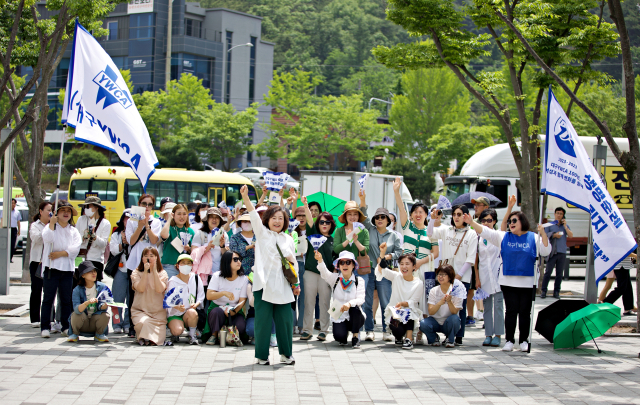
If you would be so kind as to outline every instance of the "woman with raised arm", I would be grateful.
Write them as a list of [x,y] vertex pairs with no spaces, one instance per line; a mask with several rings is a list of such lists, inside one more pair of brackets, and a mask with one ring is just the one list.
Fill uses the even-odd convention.
[[[472,272],[471,267],[475,262],[477,251],[477,236],[476,232],[463,222],[463,216],[469,213],[468,208],[464,205],[457,205],[452,208],[451,226],[435,228],[435,221],[438,216],[436,210],[432,210],[431,215],[432,220],[429,224],[427,231],[430,238],[442,240],[441,253],[440,257],[442,263],[446,262],[452,266],[456,273],[455,279],[461,280],[467,292],[470,288],[470,284]],[[461,327],[456,335],[455,345],[462,345],[462,339],[465,333],[465,329],[467,305],[467,299],[464,299],[463,306],[459,313],[461,321]]]
[[[430,238],[427,234],[427,220],[429,209],[424,203],[415,203],[408,214],[401,196],[401,192],[402,180],[398,176],[393,183],[393,187],[396,203],[398,207],[403,236],[403,255],[413,253],[416,258],[416,263],[415,268],[418,273],[418,278],[422,281],[424,293],[420,303],[420,307],[425,317],[427,310],[426,303],[428,298],[429,290],[436,285],[435,269],[433,267],[434,260],[439,256],[438,238]],[[416,344],[424,344],[422,336],[422,332],[418,331],[416,339]]]
[[162,229],[160,235],[163,241],[163,252],[161,260],[163,268],[167,273],[169,280],[180,273],[176,265],[178,257],[185,253],[190,254],[192,241],[194,235],[194,231],[190,226],[188,218],[188,210],[185,204],[178,204],[173,207],[172,212],[168,220]]
[[245,184],[240,190],[245,205],[249,214],[250,221],[256,238],[253,293],[255,308],[255,355],[259,365],[269,365],[269,355],[272,323],[275,322],[280,362],[289,365],[295,364],[295,360],[292,355],[293,319],[290,303],[294,301],[294,295],[299,295],[300,289],[298,280],[293,284],[289,284],[282,269],[283,263],[281,255],[293,266],[297,274],[298,265],[295,256],[295,249],[292,237],[285,233],[288,229],[289,217],[281,206],[272,206],[264,214],[261,220],[248,196],[248,189]]
[[[551,252],[551,246],[542,225],[538,224],[538,234],[529,231],[530,226],[527,218],[521,211],[509,213],[508,220],[509,232],[499,231],[488,228],[473,221],[469,214],[465,214],[463,218],[464,222],[470,225],[480,235],[493,245],[500,247],[500,254],[502,258],[502,264],[499,275],[499,283],[503,293],[506,310],[505,321],[506,344],[502,347],[505,352],[514,350],[516,321],[519,326],[520,351],[527,352],[529,347],[527,341],[530,331],[531,311],[535,289],[537,266],[537,255],[546,256]],[[509,204],[515,203],[515,196],[510,196]]]

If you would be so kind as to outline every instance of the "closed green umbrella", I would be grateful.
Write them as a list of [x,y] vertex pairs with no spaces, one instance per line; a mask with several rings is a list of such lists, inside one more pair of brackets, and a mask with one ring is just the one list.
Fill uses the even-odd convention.
[[[567,348],[574,348],[590,340],[595,342],[595,338],[603,335],[614,325],[621,320],[621,309],[615,305],[604,303],[602,304],[591,304],[584,308],[572,313],[556,327],[553,339],[554,349]],[[599,353],[602,352],[595,343]]]

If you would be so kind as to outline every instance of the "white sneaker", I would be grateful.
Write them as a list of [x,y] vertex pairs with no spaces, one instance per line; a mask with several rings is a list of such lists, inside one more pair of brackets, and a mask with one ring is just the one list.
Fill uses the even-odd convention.
[[116,334],[121,334],[123,333],[123,329],[120,327],[118,326],[113,328],[113,333]]
[[294,326],[293,333],[293,335],[299,335],[300,333],[299,328],[296,326]]
[[390,333],[386,332],[384,332],[383,335],[383,341],[387,341],[390,342],[394,340],[392,335]]
[[525,341],[520,344],[520,348],[521,352],[527,352],[529,347],[528,342]]
[[507,341],[503,347],[502,350],[508,352],[513,351],[514,345],[514,343]]
[[293,365],[295,364],[295,360],[293,356],[288,357],[284,355],[281,355],[280,358],[280,363],[283,363],[289,365]]
[[61,323],[57,322],[52,322],[51,329],[51,333],[59,333],[63,330],[62,329]]
[[128,335],[130,330],[128,329],[130,328],[124,328],[123,331],[123,333]]
[[50,338],[50,331],[45,329],[41,331],[41,337],[44,338]]
[[32,322],[31,325],[32,328],[37,328],[41,326],[41,323],[39,322]]
[[365,341],[374,341],[375,339],[375,335],[373,331],[370,331],[366,333]]
[[479,321],[483,320],[483,311],[476,311],[476,313],[474,317],[475,319]]
[[69,331],[67,328],[65,331],[64,329],[61,333],[61,336],[66,337],[70,336],[69,335],[68,333]]

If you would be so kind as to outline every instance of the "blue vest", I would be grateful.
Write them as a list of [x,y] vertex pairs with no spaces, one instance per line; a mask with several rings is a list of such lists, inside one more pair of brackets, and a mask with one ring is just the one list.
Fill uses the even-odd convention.
[[501,254],[503,262],[503,275],[508,276],[534,276],[535,263],[537,256],[535,237],[534,232],[528,232],[521,236],[516,236],[515,234],[508,232],[505,235],[501,243]]

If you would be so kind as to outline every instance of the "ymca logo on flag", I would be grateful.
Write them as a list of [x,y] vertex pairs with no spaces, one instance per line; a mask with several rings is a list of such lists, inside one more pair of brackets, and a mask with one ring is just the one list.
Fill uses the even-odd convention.
[[130,166],[146,190],[146,186],[158,163],[147,129],[135,105],[126,83],[111,58],[92,35],[76,21],[74,40],[67,81],[62,117],[62,123],[75,128],[75,140],[98,146],[116,153],[123,162]]
[[541,191],[561,199],[589,213],[593,238],[595,273],[597,281],[602,278],[620,262],[636,249],[637,245],[614,200],[608,192],[571,123],[550,88],[548,109],[544,167],[542,173]]

